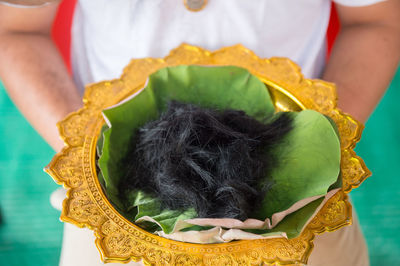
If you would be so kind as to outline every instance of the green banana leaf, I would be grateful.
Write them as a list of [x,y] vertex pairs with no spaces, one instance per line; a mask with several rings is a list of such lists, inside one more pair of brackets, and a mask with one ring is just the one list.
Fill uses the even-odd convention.
[[252,75],[245,69],[232,66],[215,67],[189,66],[178,66],[161,69],[150,76],[147,85],[140,93],[116,106],[102,111],[109,126],[103,133],[104,142],[101,155],[98,161],[105,183],[105,189],[110,200],[119,208],[124,208],[119,202],[118,191],[117,187],[121,177],[121,163],[128,149],[131,139],[134,135],[136,130],[147,122],[158,118],[170,100],[175,100],[187,103],[192,103],[202,107],[221,109],[234,109],[241,110],[261,121],[267,120],[274,112],[274,106],[266,86],[256,77]]
[[[293,113],[294,119],[294,128],[284,140],[276,149],[280,164],[271,171],[274,179],[274,184],[264,200],[261,206],[251,217],[263,220],[267,217],[271,218],[272,214],[285,210],[301,199],[319,195],[325,195],[329,190],[340,186],[340,146],[338,137],[329,120],[315,111],[307,110],[299,113]],[[196,218],[195,212],[190,212],[191,217],[187,215],[179,216],[179,212],[168,210],[163,210],[158,200],[154,198],[154,203],[142,202],[143,206],[138,205],[138,214],[135,219],[145,216],[151,217],[162,225],[162,230],[166,233],[171,233],[176,224],[179,220]],[[285,229],[288,237],[297,237],[302,228],[315,211],[324,198],[312,202],[288,216],[272,230],[264,230],[262,234],[273,233]],[[196,230],[203,230],[201,226]],[[147,200],[152,196],[148,196]]]
[[[306,110],[299,113],[292,113],[294,121],[294,127],[290,133],[276,149],[279,165],[271,171],[274,183],[264,200],[261,206],[251,217],[263,220],[267,217],[271,218],[272,214],[285,210],[301,199],[319,195],[325,195],[328,190],[335,188],[340,184],[339,172],[340,168],[340,146],[338,137],[329,120],[324,116],[314,111]],[[135,219],[145,216],[151,217],[162,225],[162,230],[166,233],[171,233],[175,225],[179,220],[195,218],[196,214],[190,211],[191,217],[184,215],[179,218],[179,212],[168,210],[163,210],[157,199],[149,203],[151,196],[147,195],[146,200],[133,206],[138,206],[138,214]],[[288,216],[274,229],[263,231],[265,233],[280,232],[280,228],[289,228],[288,237],[296,237],[315,210],[324,198],[312,202]]]
[[[108,127],[107,125],[103,125],[100,132],[97,142],[96,148],[97,158],[98,158],[101,156],[103,148],[104,138],[103,136],[104,132],[104,131],[108,129]],[[101,171],[97,171],[98,179],[103,189],[105,188],[105,181]]]
[[275,148],[273,152],[277,158],[278,164],[271,171],[271,176],[273,180],[273,184],[263,201],[261,207],[252,214],[252,217],[263,220],[267,217],[271,218],[273,214],[287,209],[295,203],[303,199],[319,195],[325,195],[331,185],[335,183],[339,177],[340,167],[340,144],[339,139],[332,124],[324,115],[312,110],[304,110],[304,111],[290,113],[293,117],[293,129],[287,134],[279,145]]
[[[243,110],[248,114],[263,122],[271,118],[274,111],[273,104],[264,84],[245,70],[237,67],[216,67],[181,66],[163,69],[150,76],[146,88],[134,97],[115,107],[103,111],[109,126],[102,134],[104,140],[98,143],[98,148],[103,150],[98,161],[104,181],[106,193],[110,200],[115,205],[134,221],[146,216],[150,217],[157,222],[157,226],[152,225],[152,230],[159,226],[166,233],[170,233],[178,221],[197,217],[193,209],[179,211],[175,210],[162,209],[158,199],[139,191],[131,192],[128,196],[128,206],[121,204],[117,188],[120,178],[120,164],[135,130],[149,121],[157,118],[165,108],[168,101],[173,100],[196,104],[200,106],[221,109],[229,108]],[[274,150],[279,163],[272,173],[274,184],[259,208],[251,217],[263,220],[274,213],[285,210],[298,201],[308,197],[325,194],[330,186],[338,180],[340,165],[340,148],[338,136],[333,125],[329,119],[316,112],[308,110],[297,113],[292,113],[294,121],[294,128]],[[277,232],[284,229],[288,236],[293,237],[298,236],[299,230],[318,207],[317,200],[286,217],[280,224],[269,232],[259,232],[263,234]],[[202,230],[207,228],[193,226],[193,230]],[[146,221],[140,223],[147,226],[153,224]]]
[[[169,233],[172,232],[177,222],[197,217],[197,214],[195,210],[191,208],[186,210],[177,210],[163,209],[160,200],[142,191],[134,191],[129,194],[127,198],[129,202],[131,202],[131,207],[137,207],[137,213],[134,219],[135,223],[139,219],[147,216],[153,219],[160,228],[162,230]],[[148,222],[148,220],[145,220],[138,223],[143,225],[143,222]],[[184,227],[189,227],[193,225],[188,224]]]
[[278,225],[271,229],[267,230],[243,230],[245,231],[261,235],[263,236],[278,235],[283,232],[287,234],[288,240],[299,236],[308,220],[311,218],[315,211],[320,205],[323,202],[324,198],[321,198],[311,202],[305,206],[298,210],[286,216]]

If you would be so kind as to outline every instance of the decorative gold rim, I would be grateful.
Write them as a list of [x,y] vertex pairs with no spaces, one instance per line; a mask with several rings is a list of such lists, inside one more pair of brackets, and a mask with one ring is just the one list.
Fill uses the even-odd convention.
[[[55,156],[45,170],[58,184],[62,184],[68,190],[61,215],[61,220],[94,230],[96,238],[96,245],[104,262],[123,262],[143,260],[147,264],[155,265],[164,264],[223,265],[232,263],[259,264],[263,262],[267,264],[278,263],[282,265],[306,263],[313,247],[312,242],[316,234],[320,234],[326,231],[334,231],[351,223],[351,207],[347,195],[352,189],[360,185],[370,174],[363,161],[352,151],[360,137],[363,127],[360,123],[336,108],[336,94],[334,85],[320,80],[310,80],[303,77],[299,67],[287,58],[260,59],[254,53],[240,45],[225,48],[212,52],[193,46],[184,44],[174,50],[164,59],[149,58],[132,60],[124,72],[120,79],[102,82],[88,86],[83,99],[84,107],[68,116],[58,124],[60,134],[65,143],[65,148]],[[235,241],[227,243],[206,245],[186,243],[166,239],[147,232],[129,222],[117,212],[107,200],[97,179],[95,163],[95,149],[97,136],[104,121],[100,111],[122,100],[142,87],[150,74],[163,67],[182,64],[215,65],[233,65],[245,68],[258,77],[272,89],[273,95],[284,95],[300,109],[313,109],[331,117],[337,123],[341,138],[343,188],[330,199],[306,228],[299,237],[289,240],[285,238]],[[281,110],[294,108],[282,101]]]

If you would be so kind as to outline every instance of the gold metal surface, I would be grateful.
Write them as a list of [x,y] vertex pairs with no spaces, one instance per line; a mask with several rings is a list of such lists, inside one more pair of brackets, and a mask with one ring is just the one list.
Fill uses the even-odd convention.
[[[58,124],[60,133],[65,143],[65,148],[57,154],[45,169],[58,184],[62,184],[67,190],[67,197],[64,201],[61,220],[94,230],[96,237],[96,244],[101,254],[101,259],[106,262],[123,262],[143,260],[145,264],[158,265],[172,264],[177,265],[232,265],[241,264],[245,265],[276,264],[285,265],[306,263],[312,249],[314,236],[327,231],[333,231],[351,223],[351,206],[346,195],[371,174],[361,159],[355,155],[353,149],[360,138],[363,126],[353,119],[336,108],[336,94],[334,85],[320,80],[311,80],[303,78],[300,68],[287,58],[260,59],[254,53],[240,45],[225,48],[212,52],[196,47],[183,44],[163,59],[146,58],[133,60],[125,69],[120,79],[102,82],[88,86],[83,99],[84,107],[68,116]],[[337,123],[341,138],[343,189],[328,201],[299,237],[290,240],[282,238],[257,240],[245,240],[219,244],[194,244],[175,241],[156,236],[134,225],[119,214],[108,201],[101,188],[96,175],[95,154],[97,137],[104,122],[100,111],[117,103],[141,88],[150,74],[164,67],[182,64],[215,65],[232,65],[245,68],[262,80],[270,90],[276,106],[278,110],[292,110],[313,109],[329,116]]]

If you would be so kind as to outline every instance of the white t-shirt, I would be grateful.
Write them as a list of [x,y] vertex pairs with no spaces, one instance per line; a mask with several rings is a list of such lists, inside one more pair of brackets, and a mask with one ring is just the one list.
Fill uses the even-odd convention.
[[[117,78],[122,74],[122,70],[132,58],[155,57],[165,57],[171,49],[175,48],[183,42],[213,51],[226,46],[241,44],[255,52],[259,57],[268,58],[273,56],[288,57],[300,65],[305,76],[309,78],[315,78],[320,76],[325,60],[325,39],[331,5],[331,0],[209,0],[204,9],[198,12],[188,11],[181,0],[80,0],[76,8],[72,32],[72,61],[75,80],[82,91],[85,84]],[[356,6],[372,4],[383,0],[334,0],[339,4]]]

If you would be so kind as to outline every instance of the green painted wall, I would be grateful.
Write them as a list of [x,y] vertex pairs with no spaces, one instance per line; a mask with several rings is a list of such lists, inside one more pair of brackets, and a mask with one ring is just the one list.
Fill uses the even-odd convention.
[[367,123],[363,134],[362,139],[356,149],[357,153],[362,157],[373,174],[370,178],[365,181],[361,186],[351,193],[357,213],[359,214],[360,222],[368,243],[371,260],[371,265],[375,266],[386,265],[400,265],[400,171],[400,107],[399,103],[400,95],[400,69],[399,69],[389,89],[379,105]]
[[4,222],[0,226],[0,265],[18,266],[23,265],[58,265],[62,236],[62,223],[58,221],[59,213],[49,205],[49,194],[58,187],[47,174],[43,173],[43,168],[51,159],[54,153],[50,148],[20,114],[8,97],[3,87],[0,84],[0,206]]

